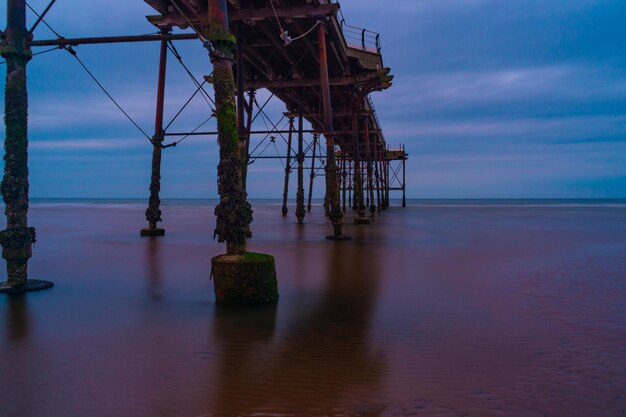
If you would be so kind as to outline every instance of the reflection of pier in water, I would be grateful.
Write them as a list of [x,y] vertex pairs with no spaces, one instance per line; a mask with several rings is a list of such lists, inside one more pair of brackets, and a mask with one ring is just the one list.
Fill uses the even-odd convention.
[[16,294],[8,298],[7,302],[6,325],[5,327],[7,332],[7,340],[16,342],[29,336],[29,324],[28,302],[26,296],[23,294]]
[[162,268],[161,261],[161,249],[160,247],[161,243],[156,237],[149,237],[146,247],[146,252],[145,263],[146,267],[147,283],[150,295],[153,300],[160,300],[162,297],[162,277],[161,272]]
[[[334,245],[328,248],[326,284],[315,304],[290,313],[286,329],[276,329],[276,306],[252,307],[244,310],[229,308],[216,310],[214,327],[220,360],[216,380],[216,398],[210,409],[215,415],[244,416],[259,413],[334,414],[341,405],[376,416],[380,411],[375,404],[367,404],[367,398],[380,396],[380,385],[386,369],[385,358],[371,346],[369,337],[378,290],[379,270],[376,257],[359,257],[365,251],[361,245],[349,246]],[[345,259],[359,259],[352,264],[346,264]]]

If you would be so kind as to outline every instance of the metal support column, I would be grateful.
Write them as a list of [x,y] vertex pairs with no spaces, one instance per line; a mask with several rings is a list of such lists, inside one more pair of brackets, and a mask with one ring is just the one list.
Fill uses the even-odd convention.
[[326,174],[327,194],[329,210],[329,218],[333,226],[333,234],[327,237],[328,239],[337,240],[347,239],[342,233],[343,223],[343,214],[341,210],[339,198],[339,185],[337,179],[337,170],[335,154],[335,138],[332,114],[330,84],[328,68],[326,37],[326,24],[322,22],[318,27],[318,35],[320,66],[321,89],[324,114],[324,132],[327,143],[327,157]]
[[364,219],[365,217],[365,209],[363,189],[362,172],[360,148],[358,137],[358,127],[356,97],[354,94],[350,99],[353,101],[352,120],[354,159],[355,168],[354,171],[354,182],[355,186],[354,199],[354,203],[358,217],[355,219],[355,223],[365,223]]
[[353,199],[353,179],[352,172],[354,165],[353,163],[347,162],[347,171],[348,195],[348,207],[349,207],[353,210],[354,210]]
[[407,159],[406,154],[405,147],[406,146],[402,145],[403,156],[402,163],[402,207],[406,209],[406,161]]
[[385,160],[384,158],[385,164],[385,207],[386,205],[388,209],[389,207],[389,189],[391,186],[391,178],[389,174],[390,168],[390,164],[385,155]]
[[255,96],[256,91],[251,89],[248,93],[249,94],[248,103],[246,106],[246,118],[245,145],[242,151],[243,153],[241,156],[243,163],[243,171],[242,175],[243,179],[243,187],[247,192],[247,179],[249,159],[250,155],[249,154],[250,149],[251,129],[253,117],[253,107]]
[[364,120],[364,132],[366,151],[367,176],[368,180],[369,200],[369,206],[372,217],[376,211],[376,206],[374,200],[374,188],[373,181],[371,149],[370,145],[369,130],[369,123],[367,117]]
[[[243,176],[245,161],[240,143],[242,129],[234,129],[237,125],[237,94],[233,71],[233,50],[235,46],[235,39],[229,32],[227,0],[208,0],[208,16],[201,24],[205,31],[205,38],[211,42],[210,55],[213,66],[213,81],[218,131],[219,157],[218,174],[218,192],[221,198],[215,209],[217,220],[214,234],[220,242],[226,242],[227,254],[211,258],[214,290],[216,302],[220,304],[250,304],[276,302],[279,297],[276,276],[275,260],[271,255],[247,252],[246,238],[252,218],[252,212],[243,183]],[[238,97],[242,97],[243,89],[240,85]]]
[[246,252],[246,235],[252,219],[252,209],[247,200],[242,180],[243,166],[239,144],[239,133],[231,128],[237,124],[236,115],[236,89],[233,73],[233,56],[232,52],[235,46],[235,38],[229,33],[226,0],[208,0],[207,38],[211,41],[213,47],[211,58],[213,65],[213,73],[218,131],[218,140],[220,151],[220,161],[218,167],[218,192],[220,196],[220,201],[215,210],[217,221],[215,233],[220,242],[226,242],[228,255],[238,255]]
[[292,139],[293,135],[294,121],[293,117],[289,117],[289,129],[287,149],[287,156],[285,168],[284,188],[283,193],[282,216],[287,216],[288,212],[287,201],[288,203],[289,183],[289,179],[291,171],[291,161]]
[[347,165],[345,149],[344,149],[342,153],[341,165],[342,167],[341,171],[342,195],[342,210],[345,214],[346,210],[346,196],[348,184],[347,183]]
[[[143,236],[163,236],[166,231],[162,228],[157,228],[157,223],[162,221],[160,207],[161,169],[162,151],[164,138],[163,123],[165,91],[167,56],[167,39],[161,40],[158,79],[154,135],[152,139],[153,148],[152,159],[152,168],[150,190],[149,204],[146,210],[145,215],[148,222],[148,228],[142,229],[140,233]],[[169,29],[162,29],[161,34],[168,35]]]
[[379,144],[375,142],[374,145],[374,165],[375,173],[374,171],[375,181],[376,194],[377,206],[377,211],[380,212],[382,211],[381,202],[381,185],[379,167]]
[[298,146],[297,161],[298,165],[297,174],[297,178],[296,209],[296,216],[299,224],[303,224],[306,213],[304,202],[304,164],[305,156],[303,146],[303,124],[304,120],[303,113],[303,107],[300,100],[298,112]]
[[384,145],[381,144],[380,151],[380,159],[381,185],[382,209],[385,210],[388,208],[387,194],[386,189],[387,189],[388,173],[386,169],[386,154]]
[[3,247],[2,254],[7,263],[7,282],[0,284],[0,292],[22,292],[47,288],[54,285],[50,282],[27,279],[27,263],[32,254],[32,245],[35,241],[35,228],[28,226],[27,219],[29,203],[27,113],[28,101],[27,97],[26,66],[32,55],[29,44],[33,36],[26,30],[26,0],[8,0],[7,17],[7,25],[0,51],[6,62],[5,115],[6,132],[4,161],[5,165],[1,189],[7,220],[6,229],[0,232],[0,243]]
[[307,211],[310,213],[312,208],[312,200],[313,188],[315,176],[315,165],[316,151],[318,140],[318,136],[316,133],[313,138],[312,152],[311,169],[308,197]]

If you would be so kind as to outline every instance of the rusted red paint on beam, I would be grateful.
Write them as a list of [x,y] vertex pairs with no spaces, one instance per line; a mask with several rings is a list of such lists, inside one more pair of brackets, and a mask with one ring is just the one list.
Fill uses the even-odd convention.
[[208,22],[213,32],[220,31],[220,32],[229,33],[228,22],[228,17],[227,4],[226,0],[208,0]]

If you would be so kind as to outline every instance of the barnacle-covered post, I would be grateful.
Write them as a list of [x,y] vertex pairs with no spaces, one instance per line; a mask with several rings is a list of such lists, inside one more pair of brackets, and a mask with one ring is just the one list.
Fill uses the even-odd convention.
[[308,195],[307,210],[310,213],[312,209],[312,200],[313,188],[315,176],[315,168],[316,150],[318,139],[318,135],[315,133],[313,139],[312,152],[311,169],[309,187]]
[[35,229],[28,226],[27,217],[29,202],[27,118],[28,105],[26,75],[26,66],[32,55],[30,48],[31,35],[26,28],[26,0],[9,0],[7,11],[7,27],[2,39],[1,54],[6,61],[5,116],[6,133],[4,163],[5,161],[4,175],[1,185],[2,196],[5,204],[5,212],[7,219],[7,228],[0,232],[0,243],[3,249],[2,256],[7,262],[7,281],[0,284],[0,292],[15,293],[42,289],[52,287],[52,283],[47,281],[29,280],[27,276],[27,263],[32,254],[32,245],[35,241]]
[[228,29],[227,0],[208,0],[208,15],[203,27],[206,39],[210,42],[218,129],[218,139],[220,159],[218,167],[218,190],[220,201],[215,210],[217,221],[215,232],[220,242],[226,242],[227,253],[213,258],[212,262],[215,294],[217,303],[244,304],[271,302],[278,300],[278,293],[274,258],[269,255],[246,252],[246,233],[252,220],[252,211],[242,181],[244,162],[239,147],[239,136],[237,126],[236,93],[233,69],[233,51],[236,45],[235,39]]
[[357,215],[354,220],[354,224],[363,225],[370,224],[370,220],[365,215],[364,186],[361,154],[360,150],[361,146],[358,136],[358,128],[359,128],[357,116],[358,104],[358,93],[350,96],[353,101],[352,116],[353,140],[355,164],[354,176],[355,190],[355,203]]
[[328,236],[327,239],[334,240],[345,240],[350,238],[342,234],[343,222],[343,215],[340,204],[339,193],[339,184],[337,180],[337,169],[335,153],[335,134],[333,126],[329,75],[326,39],[326,22],[321,22],[318,26],[319,60],[320,64],[321,92],[324,115],[324,134],[326,138],[327,146],[326,185],[326,194],[328,201],[328,216],[333,226],[333,234]]
[[[161,187],[161,169],[162,149],[164,138],[163,121],[164,109],[167,54],[167,39],[162,39],[160,47],[160,53],[157,94],[155,118],[155,132],[152,141],[153,146],[152,163],[149,204],[145,213],[148,226],[140,231],[140,236],[163,236],[166,230],[157,227],[158,222],[162,221],[161,216],[160,203],[161,201],[159,195]],[[162,29],[162,34],[167,34],[170,29]]]
[[292,141],[294,126],[294,118],[289,116],[289,128],[287,148],[287,156],[285,168],[284,187],[283,193],[282,210],[282,216],[287,216],[288,212],[288,205],[287,207],[289,192],[289,179],[291,171],[291,159]]
[[305,154],[303,148],[303,107],[300,102],[298,113],[298,150],[296,158],[297,160],[297,183],[296,206],[296,216],[299,224],[303,224],[306,213],[304,199],[304,166]]
[[380,147],[379,143],[375,142],[373,147],[374,149],[374,156],[375,178],[376,193],[377,201],[377,211],[380,212],[382,211],[381,200],[381,185],[379,167],[379,147]]
[[372,152],[370,143],[369,124],[367,116],[364,120],[364,134],[366,151],[367,167],[368,188],[369,196],[369,207],[372,217],[376,211],[376,204],[374,198],[374,185],[373,181],[372,158]]

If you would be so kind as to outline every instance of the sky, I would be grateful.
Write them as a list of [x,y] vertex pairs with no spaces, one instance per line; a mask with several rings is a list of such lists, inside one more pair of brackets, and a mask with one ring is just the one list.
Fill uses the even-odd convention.
[[[412,198],[626,198],[626,1],[616,0],[387,0],[382,8],[380,0],[344,0],[340,3],[348,24],[380,32],[384,62],[395,76],[393,88],[372,95],[388,143],[393,149],[403,144],[410,155],[407,167],[407,197]],[[31,198],[147,198],[150,174],[151,144],[120,114],[68,52],[57,50],[37,56],[29,64],[29,121]],[[85,45],[77,48],[79,56],[128,113],[150,134],[153,130],[159,43],[118,45]],[[58,0],[45,20],[64,37],[146,34],[155,30],[143,17],[155,12],[141,0],[109,0],[105,2]],[[216,198],[217,143],[214,137],[194,137],[163,152],[162,189],[163,198]],[[252,164],[247,190],[251,198],[281,198],[283,168],[277,160]],[[170,57],[166,93],[166,123],[195,90],[179,64]],[[186,63],[198,78],[211,71],[206,52],[196,40],[176,43]],[[207,118],[207,104],[198,98],[172,126],[171,131],[191,130]],[[285,109],[280,102],[272,102],[268,112],[276,120]],[[42,24],[35,32],[35,40],[56,37]],[[30,0],[29,5],[41,12],[49,0]],[[0,10],[0,26],[6,26],[6,10]],[[323,184],[316,184],[315,195],[323,191]],[[202,128],[213,131],[213,121]]]

